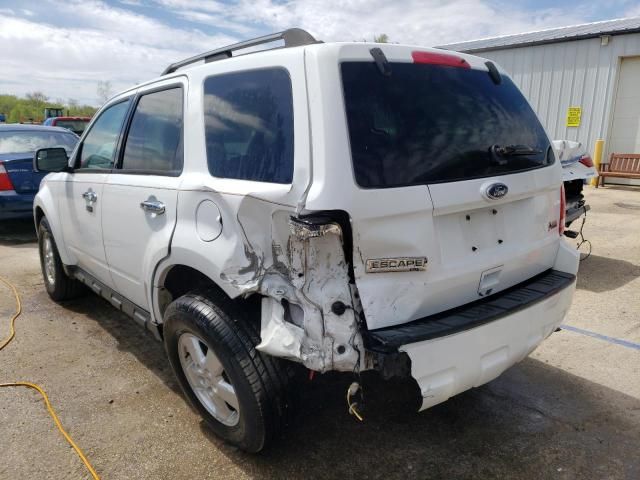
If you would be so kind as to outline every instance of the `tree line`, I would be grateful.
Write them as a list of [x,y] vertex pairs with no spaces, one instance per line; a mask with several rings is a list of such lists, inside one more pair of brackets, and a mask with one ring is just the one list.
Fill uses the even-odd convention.
[[80,104],[73,97],[66,100],[61,99],[51,100],[48,96],[41,92],[36,91],[28,94],[23,98],[15,95],[4,94],[0,94],[0,114],[4,114],[6,123],[13,123],[30,122],[39,123],[44,120],[44,107],[62,108],[65,115],[74,116],[91,116],[96,112],[97,108],[93,106]]

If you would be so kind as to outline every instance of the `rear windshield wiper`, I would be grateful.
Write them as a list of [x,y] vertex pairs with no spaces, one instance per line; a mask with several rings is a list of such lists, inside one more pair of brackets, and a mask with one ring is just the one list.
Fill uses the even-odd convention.
[[498,145],[494,145],[490,147],[490,152],[498,156],[520,156],[533,155],[542,153],[541,150],[525,145],[510,145],[502,146]]

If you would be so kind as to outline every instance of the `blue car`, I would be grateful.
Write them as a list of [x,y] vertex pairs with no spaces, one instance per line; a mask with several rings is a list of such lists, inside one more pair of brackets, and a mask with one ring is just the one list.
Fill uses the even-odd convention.
[[78,141],[79,137],[67,129],[59,127],[50,127],[35,125],[8,124],[0,126],[0,221],[8,219],[28,218],[32,217],[32,208],[34,197],[38,190],[41,180],[47,174],[33,171],[33,156],[36,150],[41,148],[62,147],[70,154]]

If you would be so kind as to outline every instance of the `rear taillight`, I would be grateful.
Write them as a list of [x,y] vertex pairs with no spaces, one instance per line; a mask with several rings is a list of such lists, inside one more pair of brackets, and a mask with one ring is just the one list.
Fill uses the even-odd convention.
[[562,184],[560,192],[560,211],[558,227],[559,235],[562,236],[564,232],[565,228],[566,214],[566,204],[564,184]]
[[579,162],[585,166],[590,168],[594,166],[594,164],[591,157],[589,155],[585,154],[580,158]]
[[470,69],[470,65],[464,58],[449,54],[420,51],[412,51],[412,58],[414,63],[423,64],[427,64],[447,66]]
[[14,190],[14,187],[4,166],[1,162],[0,165],[0,191],[10,191]]

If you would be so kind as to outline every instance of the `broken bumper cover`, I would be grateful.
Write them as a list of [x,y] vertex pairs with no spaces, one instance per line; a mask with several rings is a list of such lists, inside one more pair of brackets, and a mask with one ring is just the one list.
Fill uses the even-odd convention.
[[527,281],[487,298],[459,308],[414,321],[400,326],[368,332],[366,339],[369,349],[383,353],[405,352],[411,360],[411,374],[419,384],[423,400],[420,410],[426,409],[470,388],[479,386],[494,379],[505,370],[525,357],[559,326],[570,306],[575,288],[575,275],[554,270],[550,270]]

